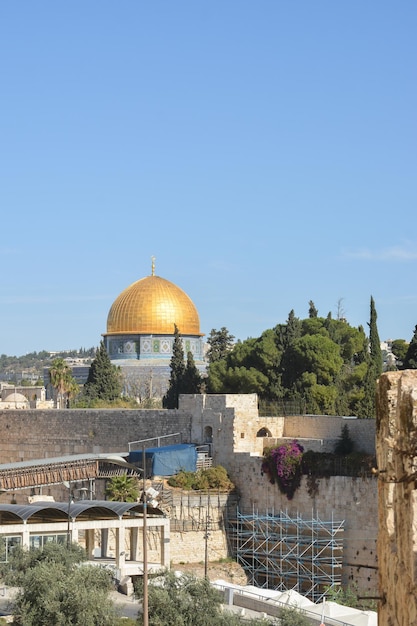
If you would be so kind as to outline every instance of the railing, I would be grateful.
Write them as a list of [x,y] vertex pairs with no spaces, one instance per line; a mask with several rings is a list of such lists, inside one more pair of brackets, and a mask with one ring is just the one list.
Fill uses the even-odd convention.
[[197,456],[196,470],[203,470],[212,467],[213,461],[212,459],[211,444],[203,444],[205,445],[196,446]]
[[[259,613],[275,617],[279,617],[284,609],[291,609],[295,610],[308,619],[312,626],[316,626],[323,623],[323,621],[318,613],[313,612],[306,607],[301,607],[294,604],[289,604],[286,602],[280,602],[279,599],[267,598],[263,595],[237,586],[227,586],[216,583],[214,586],[225,593],[225,605],[231,605]],[[325,615],[324,622],[327,626],[352,626],[352,622]],[[350,608],[346,606],[346,617],[348,620],[348,615]]]

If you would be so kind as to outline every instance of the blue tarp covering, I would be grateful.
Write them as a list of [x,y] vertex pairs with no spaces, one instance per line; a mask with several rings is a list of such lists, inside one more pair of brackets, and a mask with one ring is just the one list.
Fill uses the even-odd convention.
[[[196,447],[192,444],[177,444],[168,446],[153,448],[148,448],[145,450],[146,466],[146,476],[171,476],[176,474],[181,470],[195,472],[197,464],[197,454]],[[142,450],[130,451],[128,458],[129,462],[143,468],[142,458],[143,454]]]

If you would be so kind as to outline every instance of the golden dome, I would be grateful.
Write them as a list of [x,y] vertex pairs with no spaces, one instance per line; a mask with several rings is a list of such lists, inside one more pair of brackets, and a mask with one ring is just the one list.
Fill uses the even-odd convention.
[[109,312],[107,322],[107,334],[153,334],[174,335],[174,324],[181,335],[188,335],[201,336],[199,317],[197,310],[189,296],[177,286],[167,280],[153,274],[135,282],[125,289],[115,300]]

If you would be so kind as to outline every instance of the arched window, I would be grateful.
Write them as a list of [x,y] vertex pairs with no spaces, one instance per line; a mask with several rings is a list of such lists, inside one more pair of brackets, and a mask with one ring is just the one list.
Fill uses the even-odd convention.
[[258,431],[256,436],[259,437],[271,437],[272,435],[270,431],[265,426]]
[[212,427],[210,426],[206,426],[204,432],[204,443],[212,443],[213,439]]

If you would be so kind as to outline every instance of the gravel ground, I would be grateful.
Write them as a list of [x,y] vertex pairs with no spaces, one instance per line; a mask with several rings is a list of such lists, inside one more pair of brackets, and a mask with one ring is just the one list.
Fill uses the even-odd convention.
[[[238,585],[247,585],[247,577],[245,572],[239,564],[233,561],[228,562],[214,562],[208,564],[207,574],[210,581],[220,580],[219,579]],[[190,572],[199,577],[204,577],[205,571],[204,563],[188,563],[186,564],[171,564],[171,569],[177,571]]]

